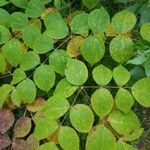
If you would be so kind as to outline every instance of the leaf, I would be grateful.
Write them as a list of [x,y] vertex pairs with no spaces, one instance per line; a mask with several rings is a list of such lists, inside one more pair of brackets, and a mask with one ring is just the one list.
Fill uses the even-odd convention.
[[6,61],[3,55],[0,53],[0,73],[5,74],[6,68]]
[[114,109],[110,114],[108,118],[108,120],[113,128],[115,130],[120,134],[125,136],[134,131],[135,130],[137,130],[140,126],[140,124],[138,118],[134,112],[130,110],[127,114],[126,114],[117,109]]
[[122,140],[125,141],[132,141],[139,138],[142,134],[143,134],[144,130],[143,128],[139,128],[139,129],[133,131],[135,132],[132,132],[132,133],[128,135],[123,137]]
[[12,93],[11,94],[11,100],[13,103],[15,105],[19,107],[20,107],[21,101],[22,101],[17,89],[13,89]]
[[146,79],[146,77],[142,79],[141,79],[134,84],[131,89],[132,91],[132,93],[134,97],[142,106],[146,107],[150,107],[150,91],[149,93],[150,85],[150,79],[148,76]]
[[50,135],[55,131],[57,130],[58,126],[57,122],[54,120],[53,120],[46,118],[42,117],[44,118],[38,118],[35,123],[36,127],[35,125],[34,136],[39,140],[49,137],[49,135]]
[[28,111],[33,112],[38,112],[42,110],[44,106],[45,102],[46,101],[42,98],[40,98],[36,99],[33,103],[27,105],[26,108]]
[[45,9],[44,4],[40,1],[42,0],[30,0],[27,5],[25,12],[26,15],[31,18],[36,18],[40,16]]
[[41,0],[43,4],[46,4],[52,1],[53,0]]
[[80,55],[80,50],[79,49],[84,40],[85,39],[81,36],[75,36],[68,42],[67,49],[67,53],[68,53],[70,57],[76,57]]
[[38,65],[39,63],[40,65],[40,59],[39,55],[32,51],[30,51],[28,52],[22,56],[22,59],[20,63],[20,68],[25,71],[28,70],[32,69]]
[[85,133],[90,131],[93,125],[94,121],[94,115],[91,109],[87,106],[83,104],[77,104],[73,106],[70,111],[70,119],[71,123],[75,129],[79,131],[80,132]]
[[122,86],[126,84],[130,79],[130,75],[129,71],[125,68],[122,66],[120,65],[116,67],[113,69],[113,77],[115,81],[118,86]]
[[132,106],[133,106],[134,102],[134,101],[133,97],[129,91],[123,88],[120,88],[117,93],[115,99],[116,104],[119,109],[125,113],[128,113]]
[[129,145],[123,141],[122,140],[118,140],[117,145],[117,146],[116,150],[135,150],[135,148],[130,145]]
[[150,23],[146,23],[144,24],[143,24],[140,30],[140,33],[143,39],[149,41],[150,41],[150,31],[149,33],[150,27]]
[[32,103],[35,99],[36,95],[36,87],[33,81],[29,79],[26,79],[24,80],[17,85],[17,91],[20,98],[23,103],[28,103],[28,104]]
[[33,78],[36,85],[42,90],[47,92],[54,86],[55,82],[55,73],[53,69],[53,68],[48,65],[42,65],[38,67],[34,72]]
[[0,6],[3,6],[9,3],[8,1],[2,0],[0,2]]
[[48,142],[44,144],[43,144],[38,148],[36,149],[39,150],[58,150],[57,146],[53,143]]
[[0,107],[1,109],[3,105],[9,96],[9,94],[10,94],[14,87],[13,86],[8,84],[5,84],[1,86],[0,89]]
[[98,33],[105,32],[108,27],[110,23],[110,18],[108,12],[102,7],[99,9],[95,9],[89,14],[88,21],[89,28],[95,33]]
[[33,44],[33,49],[36,53],[41,54],[47,53],[48,52],[53,49],[53,40],[46,34],[41,34],[40,36],[36,37],[36,38]]
[[[13,126],[14,122],[14,115],[11,111],[4,109],[0,109],[0,134],[4,134],[5,133]],[[1,147],[1,143],[0,145]]]
[[16,139],[12,144],[12,148],[11,146],[12,150],[27,150],[28,145],[27,144],[25,140],[21,139]]
[[22,47],[20,41],[16,39],[12,39],[6,43],[2,48],[3,48],[2,52],[7,61],[13,66],[16,67],[21,61],[22,56],[23,52],[22,51]]
[[70,25],[71,29],[72,32],[76,34],[80,34],[84,36],[87,36],[89,31],[88,22],[88,14],[84,12],[77,14],[72,20]]
[[100,2],[100,0],[82,0],[84,6],[85,5],[88,9],[92,9],[97,6]]
[[95,67],[92,72],[93,78],[98,85],[102,85],[102,86],[106,85],[111,81],[112,77],[112,71],[108,68],[102,65],[98,65],[100,66]]
[[73,93],[77,90],[78,86],[70,84],[65,77],[63,80],[62,78],[61,82],[60,80],[56,86],[56,88],[53,94],[54,95],[61,95],[63,97],[67,98],[71,96],[72,96]]
[[63,149],[68,150],[79,150],[79,138],[75,130],[71,128],[66,126],[62,126],[59,130],[59,134],[58,137],[59,143]]
[[55,95],[57,96],[53,96],[48,99],[45,104],[42,110],[42,111],[46,118],[57,119],[64,115],[68,110],[70,106],[69,101],[68,103],[67,99],[64,98],[60,95]]
[[98,125],[94,127],[93,128],[88,135],[86,143],[86,150],[105,150],[103,149],[108,150],[115,150],[116,148],[116,140],[114,136],[110,130],[103,125]]
[[28,117],[22,117],[18,119],[15,124],[14,129],[14,138],[22,138],[26,136],[28,134],[29,134],[30,131],[32,126],[31,121],[32,120]]
[[51,66],[55,69],[53,70],[58,73],[63,75],[67,64],[67,60],[69,57],[67,53],[65,52],[67,51],[61,50],[56,50],[50,54],[49,58],[49,62],[50,66]]
[[28,19],[26,15],[24,13],[20,12],[15,12],[11,14],[9,18],[9,22],[12,29],[20,31],[21,30],[26,27],[28,23]]
[[0,45],[6,43],[11,37],[10,30],[9,32],[8,28],[4,27],[5,26],[0,25],[0,34],[1,36],[0,41]]
[[8,0],[16,6],[20,8],[26,8],[28,3],[28,0]]
[[97,37],[93,36],[88,36],[90,37],[87,37],[84,41],[81,46],[81,52],[86,61],[87,61],[92,65],[96,63],[102,59],[104,55],[105,51],[105,47],[103,41],[99,40]]
[[61,15],[57,12],[53,12],[49,14],[44,20],[44,22],[46,29],[45,33],[53,39],[62,39],[66,37],[68,35],[69,31],[69,30]]
[[107,89],[103,88],[99,89],[97,89],[93,94],[91,98],[91,104],[93,109],[96,113],[101,119],[103,118],[110,113],[113,107],[113,98],[111,94]]
[[28,150],[36,150],[39,146],[39,141],[35,138],[33,134],[32,134],[27,138],[26,142],[28,146]]
[[113,28],[114,28],[115,31],[121,33],[125,33],[129,31],[135,26],[136,22],[136,15],[135,17],[134,13],[131,12],[126,10],[122,10],[124,11],[121,11],[115,14],[112,19],[112,23],[111,23]]
[[26,78],[26,75],[24,71],[19,68],[17,68],[13,73],[13,80],[11,82],[12,85],[19,83],[21,81]]
[[5,9],[0,8],[0,18],[1,22],[0,20],[0,25],[4,26],[8,26],[8,22],[9,14]]
[[6,134],[0,134],[0,148],[1,150],[7,148],[11,143],[10,136],[9,138],[8,134],[4,133]]
[[144,63],[145,73],[147,77],[150,77],[150,56]]
[[27,27],[22,30],[22,37],[24,42],[28,47],[33,48],[34,41],[35,41],[37,37],[40,37],[41,33],[40,32],[40,28],[38,26],[34,25],[28,25]]
[[127,37],[119,35],[117,37],[113,38],[113,39],[110,43],[110,48],[109,46],[110,52],[110,54],[113,59],[117,62],[122,63],[127,61],[132,55],[134,51],[133,43],[131,39]]
[[80,85],[84,84],[87,80],[88,76],[88,72],[87,68],[84,63],[78,60],[74,59],[68,59],[68,62],[65,70],[65,74],[66,78],[68,81],[69,82],[74,85]]

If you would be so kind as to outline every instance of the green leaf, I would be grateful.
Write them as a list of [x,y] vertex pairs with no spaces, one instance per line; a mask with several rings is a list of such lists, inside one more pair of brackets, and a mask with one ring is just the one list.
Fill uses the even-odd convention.
[[76,85],[80,85],[84,84],[87,80],[88,76],[88,72],[87,68],[84,63],[78,60],[74,59],[68,59],[67,67],[66,67],[65,71],[66,79],[72,84]]
[[88,9],[92,9],[97,6],[100,2],[100,0],[82,0],[84,6],[85,5]]
[[108,13],[102,6],[100,9],[96,9],[92,11],[89,15],[88,22],[89,27],[94,33],[105,32],[108,27],[110,23],[110,18]]
[[39,147],[35,150],[58,150],[57,146],[53,143],[48,142],[44,144],[43,144]]
[[115,81],[118,86],[122,86],[126,84],[130,79],[130,73],[127,69],[120,65],[116,67],[113,69],[113,77]]
[[123,137],[122,140],[127,141],[132,141],[139,138],[142,134],[143,134],[144,130],[143,128],[138,128],[140,129],[134,130],[135,131],[130,134]]
[[90,131],[93,125],[94,121],[94,115],[91,109],[87,106],[83,104],[77,104],[73,106],[70,111],[70,120],[74,128],[80,132],[85,133]]
[[11,38],[11,34],[9,30],[7,30],[9,29],[1,25],[0,26],[0,45],[5,43]]
[[141,79],[138,81],[133,85],[131,91],[132,89],[132,93],[134,97],[142,106],[146,107],[150,107],[150,91],[149,93],[150,85],[150,78],[148,77],[146,78]]
[[14,129],[14,138],[22,138],[26,136],[28,134],[29,134],[30,131],[32,126],[31,119],[28,117],[22,117],[18,119],[15,124]]
[[65,52],[67,51],[61,50],[56,50],[50,54],[49,59],[49,63],[52,67],[53,65],[53,67],[55,71],[56,72],[63,75],[67,64],[67,60],[69,57],[67,53]]
[[17,85],[17,91],[20,98],[23,103],[29,103],[29,104],[33,102],[35,100],[36,94],[36,87],[33,81],[29,79],[26,79],[24,80]]
[[117,15],[116,13],[112,19],[112,23],[111,23],[113,28],[116,32],[123,33],[125,33],[129,31],[135,26],[136,22],[136,16],[134,15],[135,14],[129,11],[124,10],[120,12],[117,13]]
[[33,44],[33,49],[36,53],[41,54],[47,53],[48,52],[53,49],[53,40],[46,34],[41,34],[40,36],[36,37],[36,38]]
[[53,69],[53,68],[48,65],[42,65],[38,67],[35,71],[33,77],[35,83],[41,90],[49,92],[48,91],[54,86],[55,82],[55,73]]
[[150,43],[150,31],[149,33],[150,29],[150,23],[146,23],[144,24],[143,24],[140,30],[140,33],[143,39],[149,41]]
[[0,107],[1,109],[4,103],[7,99],[9,96],[9,95],[13,89],[14,87],[13,86],[8,84],[5,84],[1,86],[0,89]]
[[37,37],[40,37],[41,33],[40,32],[40,28],[35,25],[30,25],[28,26],[22,30],[22,37],[24,42],[28,47],[33,48],[34,41],[35,41]]
[[72,128],[65,126],[61,126],[63,127],[60,127],[58,135],[58,139],[59,143],[63,149],[68,150],[79,150],[79,138],[75,130]]
[[9,14],[7,11],[1,8],[0,9],[0,25],[4,26],[8,26],[8,22]]
[[28,52],[22,56],[22,59],[20,63],[20,68],[23,70],[28,70],[32,69],[38,65],[39,63],[40,65],[40,59],[39,55],[33,52],[34,51],[30,51]]
[[114,136],[110,130],[103,125],[98,125],[94,127],[93,128],[88,135],[86,143],[86,150],[115,150],[116,148],[116,140]]
[[83,56],[85,59],[86,60],[92,65],[96,63],[102,59],[104,55],[105,51],[105,47],[103,41],[99,40],[98,38],[94,36],[89,36],[91,37],[86,38],[81,45],[81,52]]
[[137,150],[135,148],[121,140],[118,140],[116,150]]
[[13,73],[13,80],[11,82],[12,85],[19,83],[21,81],[26,78],[26,75],[24,71],[19,68],[17,68]]
[[117,109],[114,109],[110,114],[108,118],[108,120],[113,128],[120,134],[125,136],[134,131],[135,130],[137,130],[140,126],[139,120],[135,113],[132,111],[131,110],[126,114]]
[[98,85],[102,85],[102,86],[106,85],[111,81],[112,77],[112,71],[108,68],[102,65],[98,65],[100,66],[95,67],[92,72],[93,78]]
[[56,86],[56,88],[53,94],[54,95],[60,95],[66,98],[71,97],[69,96],[73,96],[72,95],[78,88],[78,86],[70,84],[65,77],[63,80],[62,78],[61,82],[60,80]]
[[11,100],[13,103],[15,105],[19,107],[20,107],[20,105],[22,101],[17,89],[13,89],[13,90],[11,94]]
[[8,1],[2,0],[0,2],[0,6],[3,6],[9,3]]
[[53,12],[51,13],[45,18],[44,23],[46,27],[46,32],[48,35],[49,36],[53,39],[62,39],[66,37],[68,35],[69,31],[69,30],[61,15],[57,12]]
[[2,48],[3,48],[2,52],[7,61],[13,66],[16,67],[20,62],[21,61],[23,52],[22,51],[22,47],[20,41],[16,39],[12,39],[6,43]]
[[122,36],[120,35],[114,38],[113,39],[110,43],[110,54],[112,58],[116,61],[120,63],[126,62],[132,55],[134,51],[134,48],[132,40],[128,37]]
[[88,14],[83,12],[78,14],[72,19],[72,20],[70,25],[71,29],[72,32],[76,34],[80,34],[84,36],[88,35],[89,28],[88,25]]
[[150,57],[148,57],[146,61],[144,63],[145,73],[147,77],[150,77]]
[[103,88],[99,89],[97,89],[93,94],[91,98],[91,104],[93,109],[96,113],[101,119],[103,118],[110,113],[113,107],[113,98],[111,94],[107,89]]
[[46,118],[49,117],[47,118],[55,119],[59,118],[65,114],[68,110],[70,106],[69,102],[67,101],[68,100],[59,95],[55,95],[57,96],[50,97],[46,103],[45,104],[42,110],[42,111]]
[[31,18],[35,18],[39,17],[42,13],[43,11],[44,13],[45,8],[44,4],[40,1],[42,0],[30,0],[27,5],[25,12],[26,15]]
[[6,68],[6,61],[3,55],[0,53],[0,73],[5,74]]
[[28,0],[8,0],[16,6],[20,8],[26,8],[28,3]]
[[9,18],[9,22],[12,29],[20,31],[21,30],[26,27],[28,23],[28,19],[26,15],[24,13],[20,12],[15,12],[11,14]]
[[133,96],[131,94],[128,90],[121,88],[120,88],[117,93],[115,99],[116,104],[119,109],[125,113],[128,113],[132,106],[133,106],[134,102]]
[[54,120],[49,119],[45,118],[38,118],[35,123],[35,125],[34,136],[39,140],[44,139],[50,136],[53,132],[57,130],[58,126],[57,122]]

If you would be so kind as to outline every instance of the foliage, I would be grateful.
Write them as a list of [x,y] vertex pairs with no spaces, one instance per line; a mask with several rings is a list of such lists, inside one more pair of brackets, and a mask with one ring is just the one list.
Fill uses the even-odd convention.
[[37,0],[1,0],[0,3],[0,102],[0,149],[27,150],[56,150],[60,149],[69,150],[133,150],[139,147],[131,142],[138,139],[144,132],[144,127],[135,109],[137,105],[148,109],[150,105],[150,19],[148,15],[150,2],[146,0],[117,0],[113,1],[101,0]]

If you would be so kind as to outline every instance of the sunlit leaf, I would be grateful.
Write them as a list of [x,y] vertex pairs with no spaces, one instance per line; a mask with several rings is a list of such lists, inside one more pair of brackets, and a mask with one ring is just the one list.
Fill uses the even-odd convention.
[[44,144],[43,144],[38,148],[36,149],[39,150],[58,150],[57,146],[53,143],[48,142]]
[[64,126],[59,129],[59,133],[58,137],[59,143],[63,149],[68,150],[72,149],[73,150],[79,150],[79,138],[75,130],[72,128],[65,126]]
[[93,94],[91,98],[91,103],[92,107],[98,116],[100,116],[101,119],[110,113],[113,107],[113,98],[111,94],[107,89],[102,88],[97,90],[93,93]]
[[103,125],[98,125],[94,127],[93,127],[89,134],[88,135],[86,143],[86,150],[105,150],[103,149],[110,150],[115,150],[116,148],[116,140],[114,136],[110,130]]
[[85,133],[90,131],[93,125],[94,119],[94,115],[91,109],[87,106],[83,104],[77,104],[73,106],[70,111],[70,120],[74,128],[80,132]]
[[150,29],[150,23],[147,23],[143,24],[140,30],[140,35],[141,33],[142,38],[148,41],[150,41],[150,31],[149,33]]

